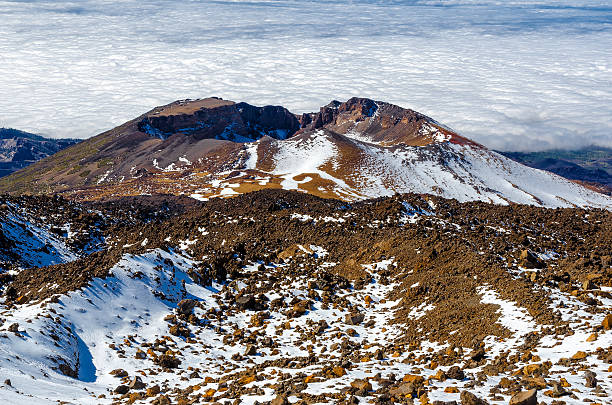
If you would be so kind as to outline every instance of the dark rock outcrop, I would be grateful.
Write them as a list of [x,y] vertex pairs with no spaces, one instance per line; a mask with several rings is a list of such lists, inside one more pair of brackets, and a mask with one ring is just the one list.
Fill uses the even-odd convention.
[[216,139],[246,142],[258,139],[264,136],[268,136],[278,139],[284,139],[294,134],[301,126],[296,116],[283,107],[277,106],[256,107],[244,102],[236,103],[214,98],[194,101],[179,101],[146,114],[138,124],[138,129],[150,135],[165,139],[175,134],[190,135],[194,140],[209,139]]

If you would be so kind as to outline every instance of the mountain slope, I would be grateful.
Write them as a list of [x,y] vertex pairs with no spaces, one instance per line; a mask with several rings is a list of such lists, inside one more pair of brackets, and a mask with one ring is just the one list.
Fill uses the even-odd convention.
[[56,139],[46,138],[33,134],[9,128],[0,128],[0,177],[7,175],[31,164],[43,158],[51,155],[69,146],[76,144],[80,140],[70,139]]
[[202,199],[218,196],[228,196],[265,188],[296,189],[323,197],[340,198],[348,201],[409,192],[433,194],[462,201],[481,200],[501,204],[518,203],[555,207],[612,207],[612,200],[552,174],[521,165],[459,135],[430,118],[409,109],[367,99],[354,98],[342,103],[335,101],[321,108],[319,112],[296,116],[282,107],[259,107],[212,98],[192,101],[181,101],[157,108],[121,126],[76,145],[0,181],[0,190],[7,192],[61,192],[72,198],[90,200],[118,196],[162,193],[190,195]]

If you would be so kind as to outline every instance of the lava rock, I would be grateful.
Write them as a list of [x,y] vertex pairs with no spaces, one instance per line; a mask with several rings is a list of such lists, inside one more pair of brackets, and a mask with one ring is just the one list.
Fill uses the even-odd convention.
[[250,344],[248,345],[247,346],[244,355],[247,356],[252,356],[256,355],[257,351],[257,349],[254,345]]
[[532,390],[524,391],[520,392],[512,396],[509,402],[509,405],[537,405],[537,389],[530,389]]
[[605,330],[609,330],[612,329],[612,314],[607,314],[603,320],[602,322],[602,326]]
[[253,296],[249,295],[245,295],[247,296],[241,296],[236,298],[236,305],[239,309],[244,310],[256,310],[258,306],[256,300]]
[[470,359],[477,362],[481,360],[485,357],[485,351],[482,349],[477,349],[479,350],[474,350],[470,355]]
[[488,402],[485,401],[479,398],[475,395],[472,393],[468,391],[462,391],[460,395],[461,404],[464,405],[488,405]]
[[351,386],[359,391],[371,391],[372,387],[371,383],[367,380],[363,379],[357,379],[351,382]]
[[140,390],[145,388],[147,386],[146,385],[139,376],[137,376],[130,382],[129,389],[134,390]]
[[589,388],[595,388],[597,385],[597,380],[596,375],[593,371],[587,370],[584,375],[586,381],[585,382],[585,386]]
[[164,368],[176,368],[181,364],[181,360],[174,356],[166,354],[163,354],[157,358],[155,362],[160,366]]
[[463,371],[460,367],[456,366],[452,366],[446,373],[446,376],[451,379],[459,380],[463,380],[465,377],[465,375]]
[[184,315],[188,315],[192,313],[194,308],[197,304],[197,301],[192,299],[182,299],[178,304],[176,310],[179,314]]
[[289,402],[285,394],[278,394],[270,403],[270,405],[289,405]]
[[154,399],[151,403],[153,405],[167,405],[171,404],[171,402],[169,398],[165,395],[160,395],[160,396]]
[[364,315],[360,313],[350,313],[352,314],[347,314],[345,317],[345,323],[349,324],[350,325],[357,325],[364,321]]
[[109,374],[114,376],[118,378],[127,377],[128,375],[127,371],[126,371],[123,369],[113,369]]
[[528,268],[535,268],[540,269],[545,267],[541,260],[539,259],[537,255],[530,250],[527,249],[522,251],[519,258],[521,266]]
[[413,395],[416,393],[416,389],[412,383],[401,383],[400,385],[396,387],[389,390],[389,393],[394,396],[398,397],[402,397],[408,395]]

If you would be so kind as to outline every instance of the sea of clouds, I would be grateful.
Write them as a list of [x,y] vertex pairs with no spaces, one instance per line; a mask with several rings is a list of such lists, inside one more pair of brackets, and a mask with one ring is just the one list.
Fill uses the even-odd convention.
[[607,1],[566,0],[520,1],[431,1],[261,0],[257,1],[151,0],[76,0],[72,1],[0,0],[0,124],[55,137],[89,137],[130,119],[158,105],[179,99],[215,96],[258,104],[281,104],[296,112],[314,111],[331,100],[360,96],[383,100],[418,110],[487,146],[505,150],[532,150],[556,147],[571,148],[595,143],[612,147],[612,5]]

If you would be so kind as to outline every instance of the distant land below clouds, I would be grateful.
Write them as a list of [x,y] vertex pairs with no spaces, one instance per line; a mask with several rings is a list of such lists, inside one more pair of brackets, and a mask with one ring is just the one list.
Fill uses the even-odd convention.
[[79,142],[81,140],[73,139],[51,139],[14,129],[0,127],[0,177],[6,176],[35,162]]
[[153,107],[178,99],[216,96],[259,104],[282,104],[297,113],[314,111],[331,100],[356,96],[388,101],[424,113],[476,141],[496,150],[535,151],[560,148],[573,149],[595,144],[612,148],[612,17],[610,2],[577,0],[549,1],[283,1],[176,1],[172,0],[78,1],[0,1],[0,126],[13,127],[53,137],[87,138],[119,124]]
[[612,148],[591,146],[573,150],[553,150],[538,152],[501,152],[506,156],[516,161],[531,167],[549,171],[571,180],[576,180],[591,188],[608,195],[612,195]]

